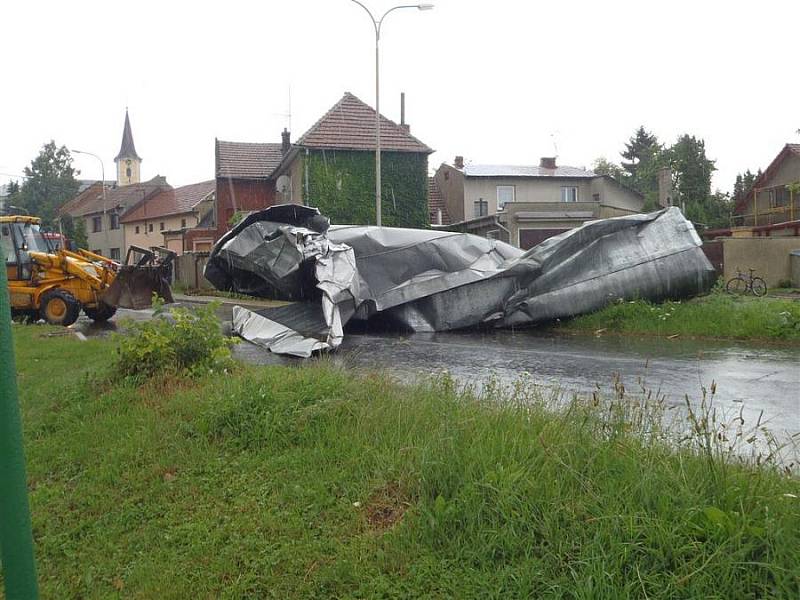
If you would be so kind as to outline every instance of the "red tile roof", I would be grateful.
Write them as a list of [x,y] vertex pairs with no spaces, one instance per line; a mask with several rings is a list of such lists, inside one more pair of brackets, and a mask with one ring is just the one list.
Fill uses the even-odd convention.
[[257,143],[235,142],[215,140],[215,167],[216,177],[239,179],[268,179],[282,160],[281,143]]
[[437,218],[437,212],[441,209],[442,220],[441,225],[448,225],[452,224],[443,196],[436,182],[434,177],[428,177],[428,193],[429,201],[430,223],[434,225],[438,225]]
[[[374,151],[376,146],[375,110],[352,94],[348,92],[304,134],[297,141],[298,146],[319,149],[369,150]],[[433,153],[432,149],[410,134],[408,130],[381,115],[381,148],[390,151]]]
[[194,207],[215,191],[216,187],[215,179],[203,182],[184,186],[173,189],[165,189],[138,205],[120,220],[124,223],[128,223],[171,215],[188,213],[192,211]]
[[100,181],[95,181],[81,192],[61,206],[58,210],[59,215],[71,215],[76,214],[78,210],[90,202],[102,196],[102,189]]
[[171,189],[165,178],[157,176],[146,182],[111,188],[107,188],[105,200],[100,186],[93,186],[71,201],[61,209],[61,214],[68,214],[73,217],[82,216],[115,210],[118,214],[123,214],[130,209],[164,189]]

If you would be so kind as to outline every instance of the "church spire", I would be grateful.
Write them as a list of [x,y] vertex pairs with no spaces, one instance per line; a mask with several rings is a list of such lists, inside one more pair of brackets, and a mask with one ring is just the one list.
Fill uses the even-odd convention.
[[115,162],[121,159],[129,158],[139,160],[141,159],[136,152],[127,107],[126,111],[123,134],[120,150],[118,154],[115,158]]
[[120,150],[118,154],[114,159],[117,164],[117,180],[119,186],[139,183],[140,179],[140,168],[142,159],[138,155],[135,148],[127,107],[126,112],[122,140]]

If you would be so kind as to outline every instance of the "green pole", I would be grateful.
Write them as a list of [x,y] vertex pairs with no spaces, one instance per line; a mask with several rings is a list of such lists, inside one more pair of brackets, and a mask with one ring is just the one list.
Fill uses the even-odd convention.
[[0,486],[0,546],[6,599],[38,599],[38,592],[25,468],[21,423],[18,401],[13,343],[11,335],[11,321],[5,257],[0,249]]

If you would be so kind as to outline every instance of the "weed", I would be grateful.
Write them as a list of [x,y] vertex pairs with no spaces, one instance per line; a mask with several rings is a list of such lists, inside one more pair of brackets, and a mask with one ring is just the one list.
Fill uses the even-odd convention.
[[179,307],[166,311],[162,300],[154,297],[154,316],[151,320],[137,322],[129,321],[125,323],[126,333],[116,335],[117,352],[113,366],[114,377],[127,378],[147,378],[159,373],[188,374],[194,375],[211,372],[229,370],[233,365],[229,347],[232,342],[222,334],[221,325],[215,313],[217,307],[216,303],[188,308]]

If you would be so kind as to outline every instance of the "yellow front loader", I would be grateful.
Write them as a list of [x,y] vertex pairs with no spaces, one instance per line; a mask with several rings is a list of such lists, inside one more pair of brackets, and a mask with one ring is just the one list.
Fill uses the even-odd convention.
[[0,243],[5,257],[12,315],[27,317],[32,320],[43,319],[49,323],[67,326],[75,322],[82,310],[92,320],[105,321],[115,314],[118,307],[137,309],[149,307],[154,293],[172,303],[172,298],[168,280],[175,253],[164,249],[158,252],[132,246],[124,265],[85,250],[53,249],[40,230],[40,218],[28,216],[0,216]]

